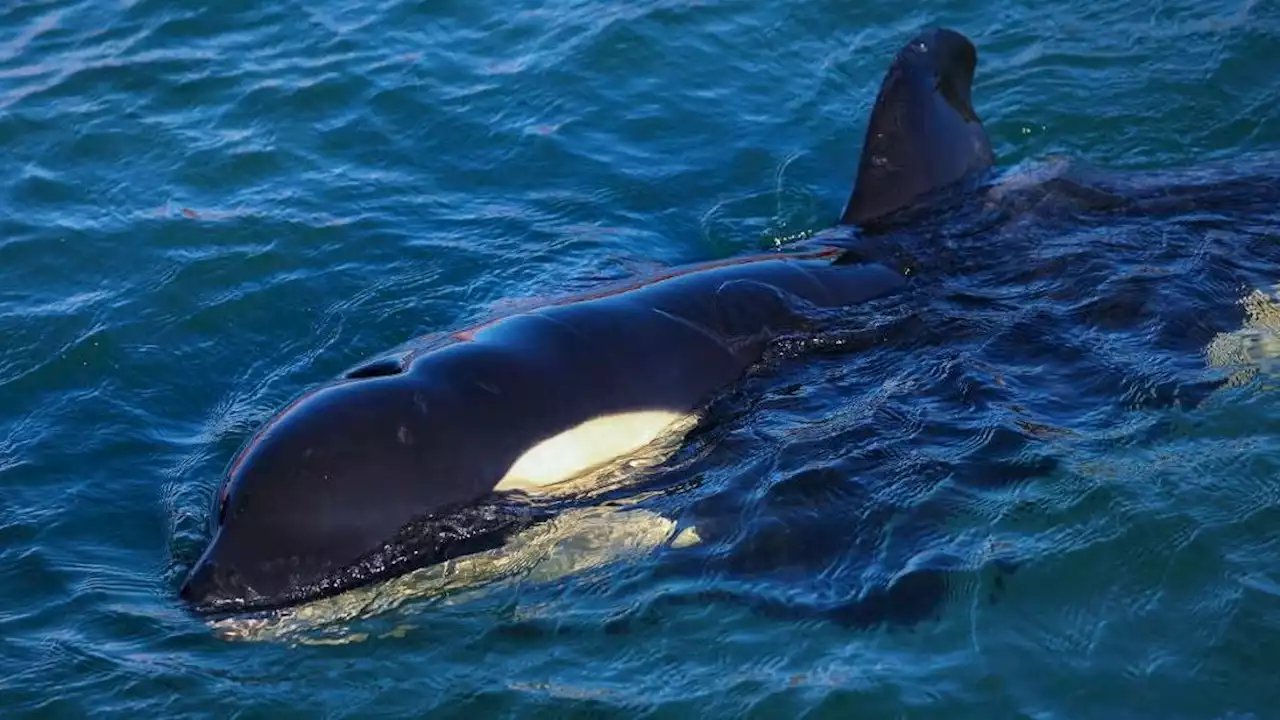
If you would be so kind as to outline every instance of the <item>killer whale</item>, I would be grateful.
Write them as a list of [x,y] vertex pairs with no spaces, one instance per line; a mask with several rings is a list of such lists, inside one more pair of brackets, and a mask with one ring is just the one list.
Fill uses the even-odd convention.
[[970,40],[954,30],[929,28],[895,54],[869,119],[857,179],[837,228],[786,250],[691,266],[502,317],[431,341],[416,342],[360,365],[296,399],[264,424],[232,458],[216,498],[212,537],[178,592],[198,612],[236,612],[273,609],[306,602],[501,544],[504,537],[555,510],[528,499],[684,426],[709,398],[741,377],[779,336],[812,329],[812,310],[844,307],[901,291],[908,284],[901,272],[861,251],[854,225],[865,228],[926,203],[932,195],[955,188],[995,163],[989,142],[969,95],[978,55]]

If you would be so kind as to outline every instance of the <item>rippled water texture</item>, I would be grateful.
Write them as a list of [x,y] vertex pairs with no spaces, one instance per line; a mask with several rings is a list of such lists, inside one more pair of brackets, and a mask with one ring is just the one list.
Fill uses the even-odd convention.
[[[1280,132],[1280,15],[1274,3],[1122,0],[1027,3],[425,1],[283,2],[6,2],[0,20],[0,696],[5,715],[366,714],[790,717],[1269,717],[1280,704],[1277,396]],[[231,454],[270,413],[307,387],[414,335],[445,330],[525,302],[668,266],[767,248],[833,222],[847,197],[871,101],[892,52],[926,23],[962,29],[981,49],[974,99],[1012,184],[979,234],[922,233],[911,241],[923,268],[911,292],[841,317],[843,343],[779,360],[745,382],[713,426],[659,470],[625,522],[588,512],[575,539],[526,538],[513,576],[473,592],[387,592],[352,619],[248,641],[192,618],[174,601],[177,583],[204,543],[212,493]],[[923,621],[862,626],[833,621],[831,609],[926,565],[948,568],[945,602]],[[690,548],[641,548],[663,519],[715,521],[729,531]],[[1120,210],[1091,202],[1108,192],[1148,199]],[[1203,182],[1185,201],[1142,189]]]

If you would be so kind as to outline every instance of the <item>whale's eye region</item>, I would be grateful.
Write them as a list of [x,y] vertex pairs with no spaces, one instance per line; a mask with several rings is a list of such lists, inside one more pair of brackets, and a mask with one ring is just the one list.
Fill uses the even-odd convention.
[[404,364],[400,358],[385,358],[366,363],[350,370],[343,376],[348,379],[360,379],[395,376],[404,372]]

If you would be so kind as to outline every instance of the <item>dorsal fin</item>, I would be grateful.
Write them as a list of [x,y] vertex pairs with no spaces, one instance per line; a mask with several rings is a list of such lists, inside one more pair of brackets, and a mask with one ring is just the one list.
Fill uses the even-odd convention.
[[994,164],[994,156],[985,130],[971,103],[971,86],[977,62],[977,49],[967,37],[953,30],[937,28],[922,31],[897,53],[881,85],[868,125],[855,186],[840,222],[844,224],[866,224],[913,205],[930,193],[952,185]]

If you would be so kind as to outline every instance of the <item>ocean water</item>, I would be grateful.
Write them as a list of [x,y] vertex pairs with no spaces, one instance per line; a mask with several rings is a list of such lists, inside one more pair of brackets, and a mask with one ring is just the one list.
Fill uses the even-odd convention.
[[[866,2],[321,0],[317,2],[57,1],[6,3],[0,13],[0,704],[4,717],[165,716],[1264,718],[1280,714],[1280,461],[1276,282],[1280,280],[1280,7],[1269,1]],[[412,336],[447,330],[528,302],[671,266],[773,248],[833,223],[849,193],[870,105],[892,53],[922,25],[952,26],[973,38],[981,54],[974,93],[1008,183],[982,232],[926,232],[912,241],[925,269],[911,291],[840,317],[841,342],[796,349],[741,383],[712,427],[651,473],[634,506],[681,525],[708,518],[733,529],[713,543],[659,548],[642,516],[603,509],[565,524],[563,537],[529,540],[505,577],[473,587],[419,588],[285,627],[213,627],[177,603],[176,587],[207,539],[212,496],[231,454],[269,414],[305,389]],[[837,623],[831,610],[931,563],[947,568],[943,602],[907,622]],[[1119,210],[1094,202],[1101,193],[1141,199]]]

